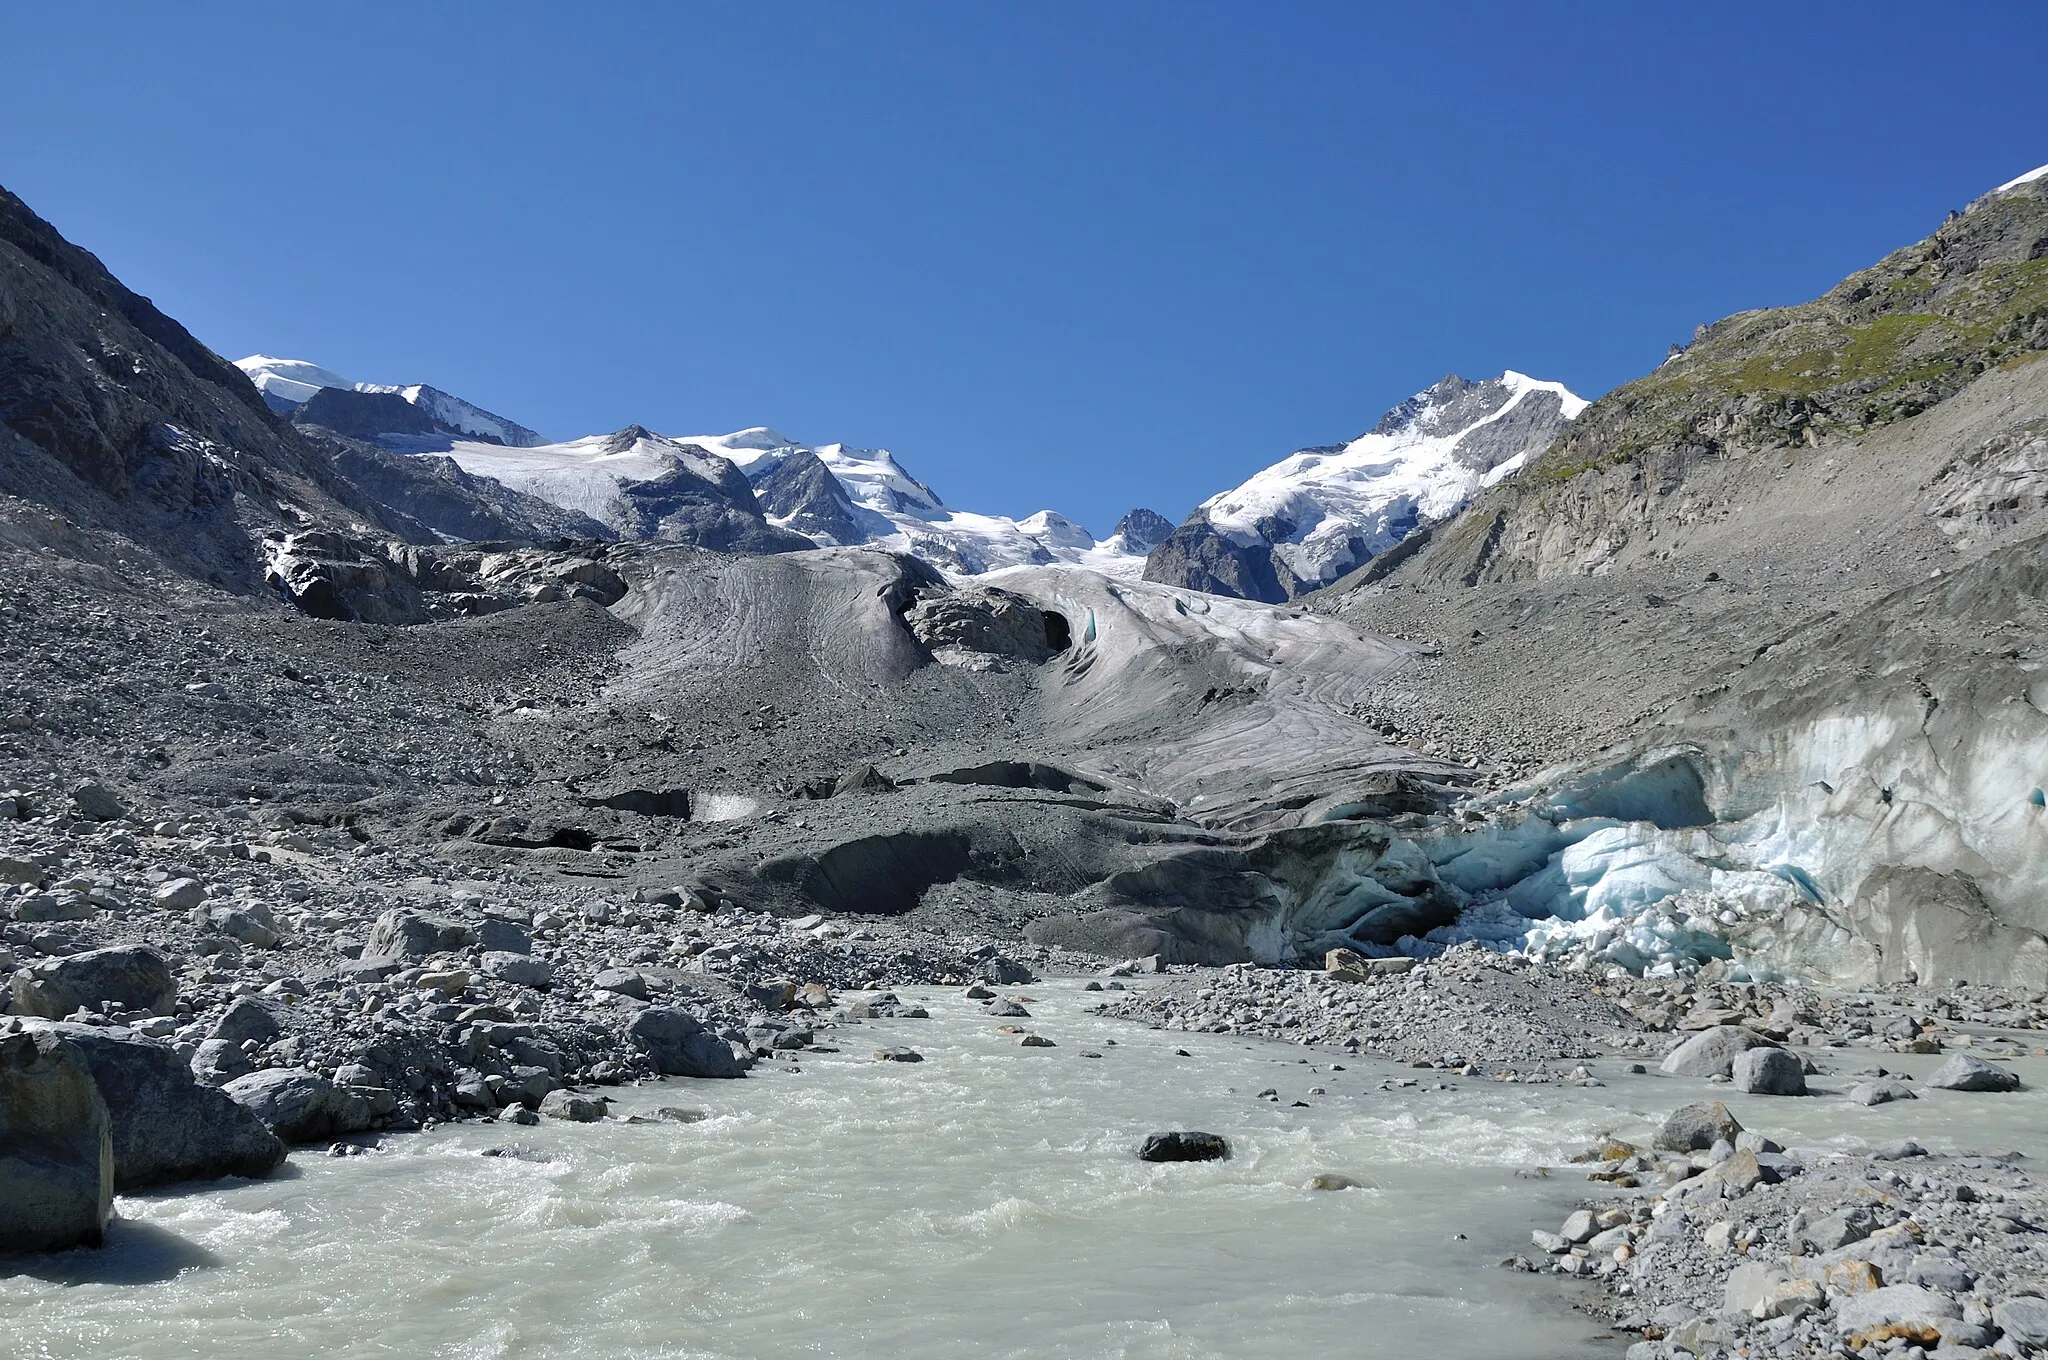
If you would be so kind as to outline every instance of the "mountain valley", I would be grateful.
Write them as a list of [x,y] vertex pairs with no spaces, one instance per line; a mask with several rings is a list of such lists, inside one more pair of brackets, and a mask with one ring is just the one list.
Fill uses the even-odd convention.
[[[861,1023],[1031,1015],[1021,986],[1065,976],[1094,1062],[1108,1021],[1301,1045],[1302,1061],[1368,1063],[1391,1100],[1421,1080],[1597,1089],[1608,1072],[1645,1108],[1654,1064],[1694,1096],[1764,1096],[1737,1050],[1769,1049],[1834,1095],[1894,1080],[1851,1065],[2001,1060],[1984,1101],[2031,1099],[2048,1013],[2048,175],[2016,179],[1813,302],[1716,321],[1654,371],[1591,402],[1524,374],[1437,381],[1350,442],[1293,453],[1174,523],[1135,509],[1103,540],[1050,510],[1020,519],[955,510],[886,451],[797,442],[769,428],[677,437],[639,427],[559,441],[431,386],[366,386],[299,359],[223,360],[9,194],[0,195],[0,963],[12,976],[0,1068],[62,1080],[66,1046],[174,1075],[106,1108],[109,1187],[155,1185],[453,1122],[597,1121],[637,1083],[825,1069]],[[1640,1337],[1630,1356],[1822,1353],[1858,1293],[1790,1273],[1833,1250],[1801,1195],[1877,1183],[1863,1228],[1892,1288],[1950,1241],[1952,1312],[1873,1319],[1939,1354],[2030,1354],[2043,1196],[2021,1165],[1972,1136],[1922,1166],[1931,1216],[1908,1245],[1905,1182],[1866,1149],[1797,1155],[1720,1125],[1656,1147],[1596,1138],[1598,1187],[1664,1195],[1520,1263],[1602,1286],[1587,1302]],[[1808,1303],[1735,1319],[1644,1270],[1659,1254],[1734,1298],[1751,1269]],[[147,1130],[198,1112],[237,1131],[240,1161],[169,1159]],[[875,1053],[893,1081],[923,1055],[894,1042]],[[1059,1046],[1020,1024],[1005,1046]]]

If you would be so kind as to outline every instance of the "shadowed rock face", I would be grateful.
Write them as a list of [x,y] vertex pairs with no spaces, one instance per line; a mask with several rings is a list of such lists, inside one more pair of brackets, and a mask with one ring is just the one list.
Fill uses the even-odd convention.
[[60,1035],[43,1032],[0,1036],[0,1251],[55,1251],[79,1246],[98,1247],[111,1213],[114,1177],[109,1115],[84,1060]]
[[[704,455],[703,464],[717,469],[714,477],[680,462],[658,478],[623,484],[618,528],[624,537],[686,543],[716,551],[746,553],[805,551],[816,546],[805,536],[768,524],[753,490],[743,473],[728,461]],[[630,427],[611,438],[622,447],[653,437],[641,427]]]
[[808,450],[795,450],[764,465],[764,470],[753,481],[753,489],[762,510],[795,532],[842,546],[858,545],[865,537],[853,504],[843,485],[816,454]]

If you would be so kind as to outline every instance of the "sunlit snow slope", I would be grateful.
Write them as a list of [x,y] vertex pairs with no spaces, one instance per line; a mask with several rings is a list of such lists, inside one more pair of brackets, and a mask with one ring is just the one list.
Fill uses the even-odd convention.
[[254,355],[236,361],[274,408],[285,412],[306,402],[321,388],[377,394],[395,394],[452,434],[515,447],[544,445],[546,439],[534,431],[436,388],[422,384],[398,385],[359,383],[309,361]]
[[[850,448],[842,444],[804,446],[768,428],[756,427],[726,435],[695,435],[685,439],[732,460],[758,485],[789,460],[815,457],[831,474],[850,500],[851,523],[860,536],[812,535],[827,544],[865,543],[917,555],[945,571],[975,575],[1019,566],[1078,565],[1133,579],[1141,573],[1149,542],[1124,527],[1099,542],[1081,525],[1047,509],[1022,520],[950,509],[929,486],[910,474],[887,450]],[[769,508],[769,522],[806,532],[797,506]]]
[[1417,527],[1455,514],[1475,491],[1513,474],[1589,404],[1561,385],[1509,371],[1478,383],[1451,376],[1389,411],[1373,429],[1346,444],[1301,450],[1202,504],[1153,557],[1145,578],[1177,586],[1278,601],[1328,583],[1396,544]]

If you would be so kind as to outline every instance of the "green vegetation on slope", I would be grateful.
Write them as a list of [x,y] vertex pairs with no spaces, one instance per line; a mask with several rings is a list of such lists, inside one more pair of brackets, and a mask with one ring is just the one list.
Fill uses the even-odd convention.
[[1602,397],[1536,464],[1537,479],[1551,482],[1638,457],[1652,448],[1693,449],[1709,455],[1729,448],[1763,449],[1811,442],[1828,433],[1854,433],[1909,417],[1947,398],[1988,368],[2025,361],[2048,348],[2048,179],[1977,202],[1929,237],[1850,277],[1822,298],[1798,306],[1739,313],[1700,330],[1692,347],[1647,376]]

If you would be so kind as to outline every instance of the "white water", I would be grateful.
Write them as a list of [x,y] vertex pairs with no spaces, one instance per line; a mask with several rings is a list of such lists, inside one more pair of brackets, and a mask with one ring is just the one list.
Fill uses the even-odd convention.
[[[970,1002],[932,994],[933,1020],[875,1022],[838,1031],[842,1053],[805,1057],[801,1075],[765,1069],[743,1082],[680,1082],[620,1092],[618,1114],[684,1104],[713,1114],[697,1124],[469,1126],[388,1140],[378,1154],[341,1160],[302,1152],[285,1176],[120,1200],[122,1219],[104,1251],[43,1258],[0,1284],[0,1354],[42,1357],[756,1357],[779,1356],[1216,1357],[1335,1354],[1511,1358],[1617,1355],[1622,1345],[1566,1309],[1558,1282],[1493,1268],[1590,1189],[1565,1173],[1546,1182],[1515,1178],[1516,1165],[1557,1159],[1603,1129],[1636,1134],[1697,1084],[1635,1077],[1598,1089],[1457,1082],[1460,1091],[1377,1090],[1385,1077],[1424,1075],[1375,1064],[1304,1064],[1295,1048],[1147,1030],[1082,1014],[1094,997],[1055,983],[1022,989],[1053,1049],[1020,1049]],[[1837,1101],[1767,1101],[1879,1137],[1939,1134],[1969,1107],[1932,1099],[1866,1112]],[[1132,1155],[1145,1132],[1177,1126],[1226,1133],[1236,1155],[1222,1164],[1151,1166]],[[1310,1193],[1301,1183],[1322,1170],[1347,1173],[1372,1189]],[[911,1044],[928,1056],[921,1065],[872,1062],[880,1044]],[[477,1155],[516,1142],[527,1158]]]

